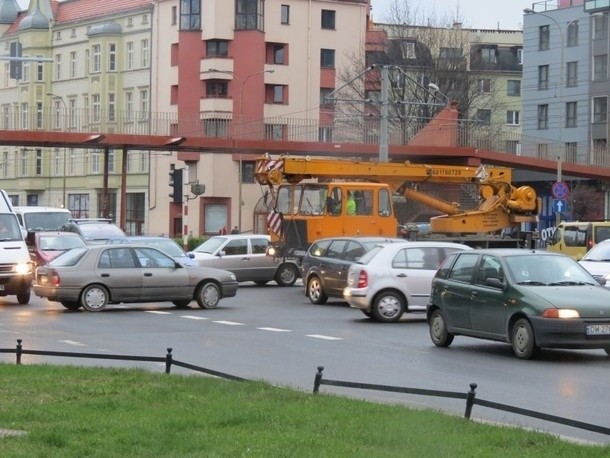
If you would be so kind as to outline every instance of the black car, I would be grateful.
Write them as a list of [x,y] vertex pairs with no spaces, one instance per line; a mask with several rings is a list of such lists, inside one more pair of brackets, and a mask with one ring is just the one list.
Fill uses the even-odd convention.
[[347,277],[349,265],[379,243],[404,242],[404,239],[383,237],[362,237],[337,237],[321,239],[312,244],[303,258],[301,267],[303,283],[305,287],[305,294],[313,304],[325,304],[330,296],[343,299],[343,290],[347,285]]

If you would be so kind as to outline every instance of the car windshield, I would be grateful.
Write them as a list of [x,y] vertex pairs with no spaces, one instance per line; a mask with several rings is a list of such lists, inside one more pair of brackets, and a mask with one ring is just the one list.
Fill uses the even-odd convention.
[[39,212],[25,213],[23,217],[25,225],[28,231],[36,231],[57,230],[69,221],[70,215],[68,212],[57,212],[50,211],[46,212]]
[[517,284],[523,285],[544,286],[555,286],[581,284],[586,284],[599,285],[596,281],[587,271],[571,258],[567,256],[556,256],[540,255],[529,253],[525,255],[509,256],[505,258],[507,267]]
[[585,261],[610,262],[610,244],[606,243],[601,244],[597,244],[581,259]]
[[84,238],[90,240],[108,239],[114,237],[123,237],[125,236],[121,229],[114,225],[110,224],[80,224],[79,228]]
[[87,247],[83,247],[79,248],[75,248],[71,250],[67,251],[63,253],[59,256],[48,263],[47,266],[57,267],[66,266],[73,266],[77,264],[83,256],[87,253],[88,249]]
[[40,249],[44,251],[62,251],[84,246],[86,245],[84,241],[81,237],[77,236],[41,236],[39,244],[40,244]]
[[201,253],[207,253],[211,254],[215,252],[226,242],[227,238],[225,237],[211,237],[196,248],[193,251]]

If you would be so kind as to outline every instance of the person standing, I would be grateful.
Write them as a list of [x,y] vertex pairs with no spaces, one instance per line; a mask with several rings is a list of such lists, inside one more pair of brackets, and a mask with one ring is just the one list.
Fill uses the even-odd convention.
[[348,191],[347,196],[346,207],[346,211],[347,215],[355,215],[356,213],[356,202],[351,192],[352,191]]
[[232,229],[231,234],[239,234],[240,232],[238,228],[238,226],[236,226]]

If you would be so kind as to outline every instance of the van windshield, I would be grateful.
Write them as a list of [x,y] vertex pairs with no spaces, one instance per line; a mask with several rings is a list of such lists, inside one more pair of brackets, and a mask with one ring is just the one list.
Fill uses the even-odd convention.
[[11,213],[9,214],[0,214],[0,241],[22,241],[23,237],[16,216]]
[[54,212],[51,211],[47,212],[39,212],[25,213],[23,214],[24,222],[27,231],[52,231],[59,230],[62,226],[68,222],[70,218],[70,214],[65,212]]

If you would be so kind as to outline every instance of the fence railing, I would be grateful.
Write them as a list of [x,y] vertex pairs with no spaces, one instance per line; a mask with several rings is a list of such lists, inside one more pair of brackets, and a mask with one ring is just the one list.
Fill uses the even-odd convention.
[[[474,404],[485,407],[530,417],[546,421],[606,435],[610,435],[610,428],[527,409],[477,398],[476,393],[477,383],[470,383],[468,392],[447,391],[374,384],[327,379],[323,378],[324,366],[318,366],[314,381],[313,393],[318,394],[321,385],[333,386],[365,390],[370,390],[466,400],[464,417],[470,420]],[[246,381],[248,379],[173,359],[172,348],[167,348],[167,353],[162,357],[74,352],[24,349],[22,339],[17,339],[17,344],[15,348],[0,348],[0,354],[16,354],[16,364],[22,364],[23,355],[33,355],[59,357],[114,360],[165,363],[165,374],[171,373],[172,366],[176,366],[217,377],[235,381]]]

